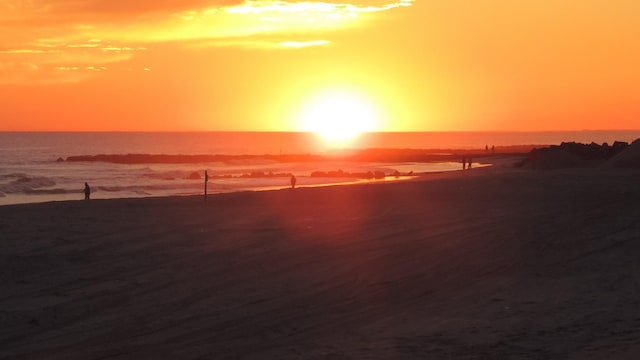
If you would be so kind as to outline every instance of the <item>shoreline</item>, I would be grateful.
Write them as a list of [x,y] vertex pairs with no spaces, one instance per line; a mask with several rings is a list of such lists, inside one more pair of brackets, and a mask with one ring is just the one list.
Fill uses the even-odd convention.
[[[523,145],[478,149],[432,149],[372,148],[344,150],[322,154],[236,155],[161,155],[150,153],[119,155],[93,155],[60,159],[51,166],[34,163],[32,167],[8,167],[2,177],[0,188],[0,207],[11,204],[74,200],[81,196],[78,186],[86,181],[90,184],[95,198],[133,198],[195,195],[200,193],[204,170],[208,170],[210,187],[213,193],[244,191],[265,191],[287,187],[288,179],[295,174],[300,187],[358,183],[363,179],[379,179],[399,175],[409,176],[428,172],[459,171],[459,162],[465,158],[475,160],[475,170],[485,162],[495,166],[516,166],[549,169],[601,166],[610,167],[640,167],[638,151],[639,140],[631,143],[616,141],[612,145],[584,144],[572,142],[546,147],[535,145]],[[218,161],[213,163],[200,163],[203,161]]]
[[[328,161],[321,162],[325,167],[310,166],[316,171],[308,170],[308,175],[301,175],[300,170],[296,172],[299,187],[308,187],[358,184],[362,182],[382,182],[395,181],[395,174],[388,171],[394,164],[359,162]],[[99,181],[88,181],[92,188],[92,200],[108,198],[134,198],[180,196],[196,196],[203,193],[200,184],[205,173],[186,168],[182,172],[189,174],[188,178],[173,178],[174,174],[170,174],[172,181],[182,187],[173,189],[171,181],[161,182],[146,186],[143,178],[137,183],[126,183],[104,187]],[[276,189],[287,188],[292,169],[282,168],[278,170],[245,170],[242,175],[224,175],[226,170],[220,169],[215,172],[209,171],[210,194],[243,191],[268,191]],[[5,186],[23,187],[27,188],[31,182],[46,181],[56,188],[50,189],[40,187],[24,190],[29,192],[22,193],[18,192],[8,193],[0,199],[0,206],[31,203],[40,203],[54,201],[75,201],[83,198],[82,189],[74,191],[56,185],[56,181],[44,177],[23,175]],[[411,165],[400,163],[396,164],[400,171],[396,170],[398,176],[402,177],[425,174],[444,171],[459,171],[454,162],[416,162]],[[475,162],[478,168],[509,159],[518,158],[524,154],[483,156],[477,161],[492,160],[486,164]],[[383,169],[386,167],[387,173],[384,179],[379,178],[380,171],[371,169]],[[162,186],[169,186],[166,190]]]
[[[405,173],[396,176],[392,174],[387,175],[383,178],[373,178],[371,179],[347,176],[341,177],[327,177],[324,182],[314,183],[303,183],[299,180],[318,178],[312,175],[306,176],[298,175],[299,182],[297,188],[308,188],[338,186],[351,186],[363,184],[384,183],[415,180],[425,176],[429,177],[436,174],[457,172],[464,170],[459,169],[455,170],[419,172],[409,174]],[[77,190],[77,198],[68,198],[70,194],[58,194],[57,193],[36,195],[32,194],[28,194],[20,195],[21,199],[11,203],[0,203],[0,207],[25,204],[36,204],[53,202],[84,201],[82,190]],[[214,187],[209,187],[209,196],[214,196],[220,194],[243,192],[256,192],[286,190],[291,186],[286,185],[289,178],[280,177],[264,177],[268,179],[277,178],[283,179],[282,185],[267,185],[236,189],[234,190],[218,190]],[[156,198],[179,197],[202,197],[204,192],[193,194],[148,195],[136,196],[108,197],[93,198],[89,201],[107,200],[112,199],[135,199]],[[494,162],[492,163],[476,163],[474,170],[494,166],[501,161]],[[234,178],[222,177],[209,177],[212,179],[218,179],[222,181]],[[106,192],[100,191],[94,191],[92,195],[103,194]],[[67,195],[67,198],[59,198],[63,195]],[[36,196],[43,199],[34,199]],[[519,158],[516,154],[513,158]]]

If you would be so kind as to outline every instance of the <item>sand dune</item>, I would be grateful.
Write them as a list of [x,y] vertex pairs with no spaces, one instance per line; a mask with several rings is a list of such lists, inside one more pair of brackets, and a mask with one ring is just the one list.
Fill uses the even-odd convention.
[[640,172],[630,170],[575,169],[552,171],[518,170],[498,167],[422,177],[416,181],[216,195],[205,204],[201,198],[134,199],[66,202],[0,207],[0,359],[576,359],[630,359],[640,357],[640,220],[638,216]]

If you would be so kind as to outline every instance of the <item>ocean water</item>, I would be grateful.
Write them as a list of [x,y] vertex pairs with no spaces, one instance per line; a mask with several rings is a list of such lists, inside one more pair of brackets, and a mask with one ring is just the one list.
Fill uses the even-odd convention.
[[[460,163],[373,163],[338,161],[321,161],[279,162],[258,156],[249,158],[238,157],[229,161],[194,163],[150,163],[120,164],[90,161],[72,162],[55,160],[82,155],[164,154],[169,155],[252,155],[323,154],[336,150],[312,134],[299,133],[210,132],[176,133],[88,133],[0,132],[0,205],[24,203],[83,199],[84,181],[91,185],[93,199],[202,194],[204,183],[202,179],[190,179],[194,172],[202,175],[206,169],[211,177],[208,186],[209,193],[286,188],[289,184],[288,174],[294,174],[298,180],[298,186],[314,186],[338,183],[363,181],[331,177],[311,177],[310,173],[342,170],[348,172],[415,173],[460,170]],[[420,133],[382,133],[362,134],[349,148],[438,149],[480,149],[486,146],[535,145],[558,144],[563,141],[596,142],[632,141],[640,136],[640,131],[582,131],[578,132],[492,132]],[[278,174],[282,176],[246,177],[251,173]]]

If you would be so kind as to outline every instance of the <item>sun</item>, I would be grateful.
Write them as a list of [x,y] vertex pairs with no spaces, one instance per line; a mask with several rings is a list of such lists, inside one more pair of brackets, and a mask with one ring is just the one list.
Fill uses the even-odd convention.
[[336,146],[343,146],[352,143],[361,133],[375,131],[379,129],[379,120],[378,113],[374,105],[365,98],[353,92],[341,91],[331,91],[315,97],[303,105],[302,109],[298,117],[298,122],[302,131],[313,132],[322,138],[326,143]]

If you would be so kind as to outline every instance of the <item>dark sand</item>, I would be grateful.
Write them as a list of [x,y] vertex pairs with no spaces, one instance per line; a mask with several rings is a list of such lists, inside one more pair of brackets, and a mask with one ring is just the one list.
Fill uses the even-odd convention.
[[200,197],[77,201],[0,207],[0,359],[640,359],[640,170],[579,169],[547,171],[521,170],[495,167],[448,174],[433,175],[406,182],[213,195],[205,205]]

